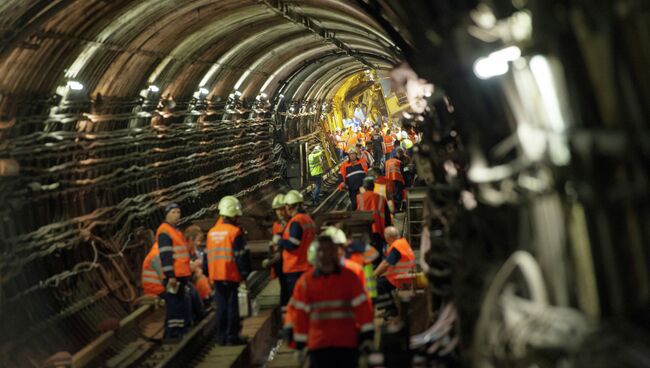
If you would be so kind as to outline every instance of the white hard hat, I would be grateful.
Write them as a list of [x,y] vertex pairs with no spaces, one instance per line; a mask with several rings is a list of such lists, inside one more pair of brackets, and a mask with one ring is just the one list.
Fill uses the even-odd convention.
[[321,151],[322,149],[322,148],[318,143],[316,146],[315,144],[314,151]]
[[219,215],[226,217],[242,216],[242,209],[241,205],[239,201],[236,197],[232,196],[224,196],[220,201],[218,205]]
[[278,209],[284,207],[284,199],[285,195],[281,193],[275,196],[272,202],[272,208],[274,209]]
[[408,137],[408,135],[406,131],[402,131],[401,134],[402,139],[407,139]]
[[284,204],[287,205],[292,205],[300,203],[303,203],[304,200],[302,194],[296,190],[290,190],[284,197]]
[[345,234],[342,230],[338,228],[333,226],[329,226],[324,230],[320,233],[320,236],[329,236],[335,244],[346,244],[347,242],[347,238]]

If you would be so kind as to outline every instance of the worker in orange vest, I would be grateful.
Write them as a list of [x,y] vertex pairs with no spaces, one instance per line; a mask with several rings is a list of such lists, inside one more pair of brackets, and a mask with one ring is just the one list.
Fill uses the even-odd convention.
[[403,163],[399,158],[403,156],[404,152],[402,148],[397,148],[397,156],[390,159],[386,162],[385,170],[386,172],[386,178],[393,183],[394,192],[393,193],[394,197],[394,201],[395,211],[401,211],[405,185],[404,170]]
[[287,214],[291,216],[284,230],[282,238],[279,241],[279,247],[282,252],[283,272],[286,278],[287,290],[288,295],[292,295],[296,282],[301,275],[310,268],[307,257],[308,248],[315,237],[316,225],[312,219],[303,208],[303,197],[299,191],[291,190],[285,195],[284,200]]
[[187,318],[191,313],[191,304],[189,296],[189,291],[187,286],[191,279],[192,274],[190,266],[190,251],[187,246],[187,242],[182,232],[177,226],[181,217],[181,211],[179,205],[175,203],[170,203],[165,208],[165,221],[158,228],[156,232],[156,242],[158,246],[161,269],[164,277],[163,282],[166,291],[162,295],[165,301],[166,312],[164,337],[172,339],[179,338],[188,331],[191,321]]
[[271,251],[272,256],[263,262],[263,267],[271,267],[271,278],[277,277],[280,285],[280,297],[281,305],[284,310],[288,302],[290,295],[287,290],[286,277],[282,269],[282,254],[279,247],[279,242],[282,238],[287,222],[289,219],[286,210],[284,199],[285,195],[281,193],[275,196],[272,202],[272,207],[276,216],[276,220],[273,224],[272,230]]
[[387,179],[381,172],[378,168],[374,167],[368,171],[368,175],[375,178],[374,192],[384,197],[389,208],[390,213],[394,213],[394,204],[393,199],[394,185],[392,181]]
[[392,157],[394,149],[394,144],[395,140],[393,135],[391,133],[391,129],[389,128],[383,136],[382,136],[385,147],[385,161],[387,161]]
[[165,292],[165,288],[163,284],[163,276],[161,263],[159,255],[158,243],[156,241],[143,261],[141,278],[143,291],[145,294],[153,296],[161,296]]
[[371,239],[371,243],[376,250],[381,253],[383,249],[384,241],[384,229],[391,224],[390,211],[384,197],[374,192],[374,177],[368,175],[364,180],[362,193],[357,196],[357,211],[368,211],[372,212],[374,221],[372,225]]
[[364,160],[359,160],[357,150],[350,150],[348,153],[348,160],[341,165],[339,171],[339,184],[338,189],[343,190],[347,189],[351,204],[351,208],[355,209],[357,205],[356,202],[356,197],[363,183],[363,179],[368,171],[368,167]]
[[377,279],[377,288],[378,294],[377,307],[386,310],[386,316],[394,316],[397,311],[391,295],[392,291],[398,286],[397,279],[398,276],[414,272],[416,266],[415,257],[410,245],[406,239],[400,236],[399,232],[394,226],[390,226],[385,229],[384,234],[386,241],[389,245],[385,258],[375,270],[374,274]]
[[338,247],[329,236],[318,236],[315,267],[301,276],[292,295],[290,303],[293,309],[293,335],[298,353],[299,364],[302,364],[306,356],[305,346],[309,352],[309,364],[310,368],[332,367],[341,368],[358,367],[359,350],[369,351],[374,333],[373,310],[360,279],[353,271],[341,265]]
[[371,153],[363,146],[359,143],[357,143],[356,151],[359,153],[359,160],[365,163],[368,168],[372,167],[375,163],[375,161]]
[[214,282],[217,307],[217,343],[221,345],[238,345],[246,343],[245,339],[239,336],[241,325],[238,298],[238,291],[241,281],[245,281],[250,271],[250,258],[244,237],[244,233],[237,223],[238,217],[242,215],[242,208],[236,197],[226,196],[220,200],[218,207],[219,213],[219,221],[208,232],[206,248],[208,261],[209,278]]

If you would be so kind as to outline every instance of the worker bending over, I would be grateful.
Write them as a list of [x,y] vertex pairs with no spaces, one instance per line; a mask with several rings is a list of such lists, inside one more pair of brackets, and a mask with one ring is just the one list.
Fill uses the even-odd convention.
[[291,190],[285,195],[284,200],[286,211],[290,218],[284,230],[282,237],[279,241],[279,247],[282,253],[283,271],[285,275],[288,295],[292,295],[296,282],[301,275],[310,268],[307,258],[307,254],[309,246],[315,237],[315,224],[311,217],[307,214],[303,207],[303,196],[297,190]]
[[206,249],[208,261],[209,278],[214,282],[217,308],[217,343],[221,345],[238,345],[246,343],[245,339],[239,336],[241,325],[238,300],[238,290],[241,280],[245,281],[250,271],[250,259],[243,232],[237,223],[238,217],[242,215],[241,203],[234,196],[224,196],[218,204],[219,220],[208,232]]
[[341,265],[338,247],[329,236],[318,236],[315,268],[302,275],[296,286],[290,303],[293,309],[293,334],[301,363],[305,356],[304,349],[308,349],[310,368],[328,367],[344,368],[357,366],[360,348],[366,351],[370,348],[374,332],[373,310],[360,279],[353,271]]
[[389,247],[385,258],[375,270],[374,274],[377,279],[377,285],[378,297],[376,306],[381,309],[385,309],[385,316],[396,316],[397,310],[392,298],[392,292],[398,285],[398,279],[400,275],[406,275],[415,271],[415,259],[414,254],[407,240],[401,237],[398,230],[394,226],[390,226],[385,229],[384,234]]

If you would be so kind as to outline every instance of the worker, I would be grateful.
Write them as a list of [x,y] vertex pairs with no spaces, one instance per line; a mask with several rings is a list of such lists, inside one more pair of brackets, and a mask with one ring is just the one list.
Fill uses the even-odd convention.
[[343,190],[347,189],[351,204],[351,209],[356,209],[357,204],[356,201],[356,197],[359,192],[359,190],[362,186],[365,175],[368,170],[368,167],[365,162],[358,159],[356,150],[350,150],[348,153],[348,160],[340,166],[339,183],[338,190]]
[[394,140],[395,140],[391,133],[391,129],[389,128],[388,128],[385,133],[382,137],[384,143],[385,149],[385,160],[383,161],[388,161],[391,157],[393,153],[394,149]]
[[352,129],[354,128],[350,127],[348,133],[348,137],[346,143],[346,149],[348,152],[353,149],[356,149],[356,145],[358,142],[358,138],[356,132]]
[[296,286],[290,303],[294,311],[292,318],[293,326],[293,334],[300,366],[306,358],[305,346],[309,353],[309,364],[310,368],[333,367],[342,368],[357,367],[360,348],[364,353],[370,349],[374,333],[373,310],[360,279],[353,271],[341,265],[337,246],[329,236],[318,236],[315,267],[301,276]]
[[378,297],[376,306],[381,309],[385,309],[387,316],[395,316],[397,311],[391,293],[398,285],[397,280],[398,276],[412,273],[415,269],[415,256],[407,240],[401,237],[398,230],[392,226],[388,226],[384,232],[384,236],[389,246],[384,259],[375,270],[374,275],[377,279],[377,285]]
[[340,229],[334,226],[327,226],[318,236],[329,236],[336,245],[339,246],[339,251],[340,265],[349,269],[353,271],[357,276],[366,290],[365,277],[362,266],[359,264],[350,260],[346,256],[346,249],[348,245],[348,241],[347,237],[344,232]]
[[308,162],[310,173],[311,179],[314,183],[314,188],[311,194],[312,200],[312,205],[318,205],[321,189],[323,178],[323,161],[324,157],[323,152],[321,147],[318,143],[314,148],[312,152],[308,156]]
[[163,276],[161,263],[159,253],[158,243],[155,242],[148,253],[143,262],[141,278],[143,291],[145,295],[158,296],[163,297],[163,293],[166,291],[163,283]]
[[203,318],[205,314],[205,306],[203,300],[208,299],[211,293],[211,289],[208,280],[202,271],[203,258],[204,254],[199,248],[204,238],[203,232],[198,225],[190,225],[184,230],[183,234],[187,242],[187,246],[190,253],[190,269],[192,273],[191,283],[188,283],[188,287],[191,304],[191,312],[190,317],[193,324],[197,322]]
[[367,148],[362,145],[359,143],[357,143],[356,151],[359,153],[359,160],[365,163],[368,168],[372,167],[374,165],[375,161],[372,155],[367,149]]
[[394,205],[393,198],[394,186],[393,182],[387,179],[381,172],[378,168],[375,167],[368,170],[368,175],[375,177],[374,186],[374,192],[384,197],[389,208],[391,215],[394,211]]
[[384,242],[383,236],[385,227],[391,225],[390,211],[388,206],[384,197],[374,192],[374,177],[370,176],[364,177],[363,186],[364,191],[357,196],[357,211],[368,211],[372,212],[374,221],[373,220],[371,235],[371,243],[379,253],[382,251]]
[[405,186],[405,182],[402,161],[400,160],[400,156],[404,157],[404,153],[403,148],[399,147],[395,150],[397,151],[397,156],[390,159],[386,162],[386,178],[393,183],[394,193],[393,191],[395,211],[400,211],[402,207],[403,194]]
[[335,138],[336,148],[337,157],[339,162],[343,159],[343,153],[345,149],[345,140],[341,133],[340,129],[337,128],[336,131],[334,138]]
[[370,299],[371,299],[373,305],[377,295],[377,289],[376,280],[374,276],[374,266],[379,264],[381,260],[380,254],[372,245],[368,244],[364,241],[358,239],[351,242],[350,243],[345,250],[345,257],[351,261],[361,266],[363,271],[366,290]]
[[370,144],[372,152],[372,155],[375,160],[375,165],[380,167],[385,160],[385,153],[387,148],[380,131],[379,127],[375,128],[370,137]]
[[280,285],[280,295],[281,307],[285,309],[290,296],[287,291],[286,277],[282,269],[282,255],[279,246],[279,242],[281,238],[288,220],[288,216],[286,210],[284,201],[285,195],[281,193],[275,196],[272,203],[272,207],[276,216],[276,220],[273,224],[272,232],[271,251],[272,255],[266,263],[263,262],[263,267],[272,266],[272,277],[277,277]]
[[240,345],[246,343],[245,339],[239,336],[241,325],[239,312],[238,293],[240,282],[245,281],[250,271],[250,258],[244,237],[243,231],[237,224],[238,217],[242,215],[242,209],[239,200],[232,196],[225,196],[220,201],[218,206],[219,214],[219,221],[208,231],[206,251],[208,259],[209,279],[214,283],[217,308],[217,344],[222,345]]
[[306,212],[303,207],[303,196],[297,190],[291,190],[285,196],[284,201],[286,210],[290,218],[283,233],[282,239],[279,240],[279,247],[282,252],[283,272],[285,275],[288,295],[292,295],[294,288],[299,277],[310,268],[307,258],[308,247],[314,239],[316,230],[314,221]]
[[[414,175],[412,162],[411,157],[407,155],[405,150],[402,149],[397,151],[396,157],[401,163],[402,172],[405,183],[405,187],[410,187],[412,183],[413,175]],[[407,199],[403,196],[404,201]]]
[[166,291],[162,294],[165,301],[166,312],[164,334],[165,338],[174,339],[180,338],[189,329],[190,321],[186,320],[190,314],[191,306],[187,286],[192,274],[190,267],[190,252],[187,246],[187,242],[178,226],[181,216],[181,210],[178,204],[170,203],[165,208],[165,221],[158,228],[156,232],[156,242],[158,246],[161,269],[164,277],[163,282]]
[[412,157],[413,152],[412,151],[414,144],[413,142],[406,131],[402,131],[401,134],[401,140],[400,147],[404,149],[405,153],[410,157]]

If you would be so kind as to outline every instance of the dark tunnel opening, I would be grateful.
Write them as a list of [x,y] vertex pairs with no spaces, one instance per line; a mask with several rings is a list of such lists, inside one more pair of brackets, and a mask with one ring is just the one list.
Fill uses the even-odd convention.
[[[643,0],[578,1],[574,0],[439,0],[433,1],[327,0],[6,0],[0,4],[0,278],[0,366],[40,367],[57,352],[78,353],[106,332],[105,325],[129,318],[141,304],[141,267],[168,202],[179,203],[183,214],[181,225],[197,224],[209,228],[217,217],[220,197],[237,196],[246,212],[242,222],[252,242],[271,239],[272,201],[275,194],[296,188],[307,196],[313,187],[307,157],[315,145],[323,146],[328,197],[339,169],[339,133],[366,121],[416,134],[411,166],[415,171],[413,198],[422,197],[421,209],[403,221],[421,221],[408,236],[417,243],[419,269],[427,277],[427,311],[417,315],[423,330],[447,323],[444,338],[416,333],[406,356],[394,345],[384,346],[384,366],[569,367],[650,367],[648,308],[650,304],[650,216],[648,209],[650,86],[650,6]],[[114,367],[109,358],[123,348],[116,344],[77,366],[100,364]],[[348,205],[345,197],[330,209],[339,211]]]

